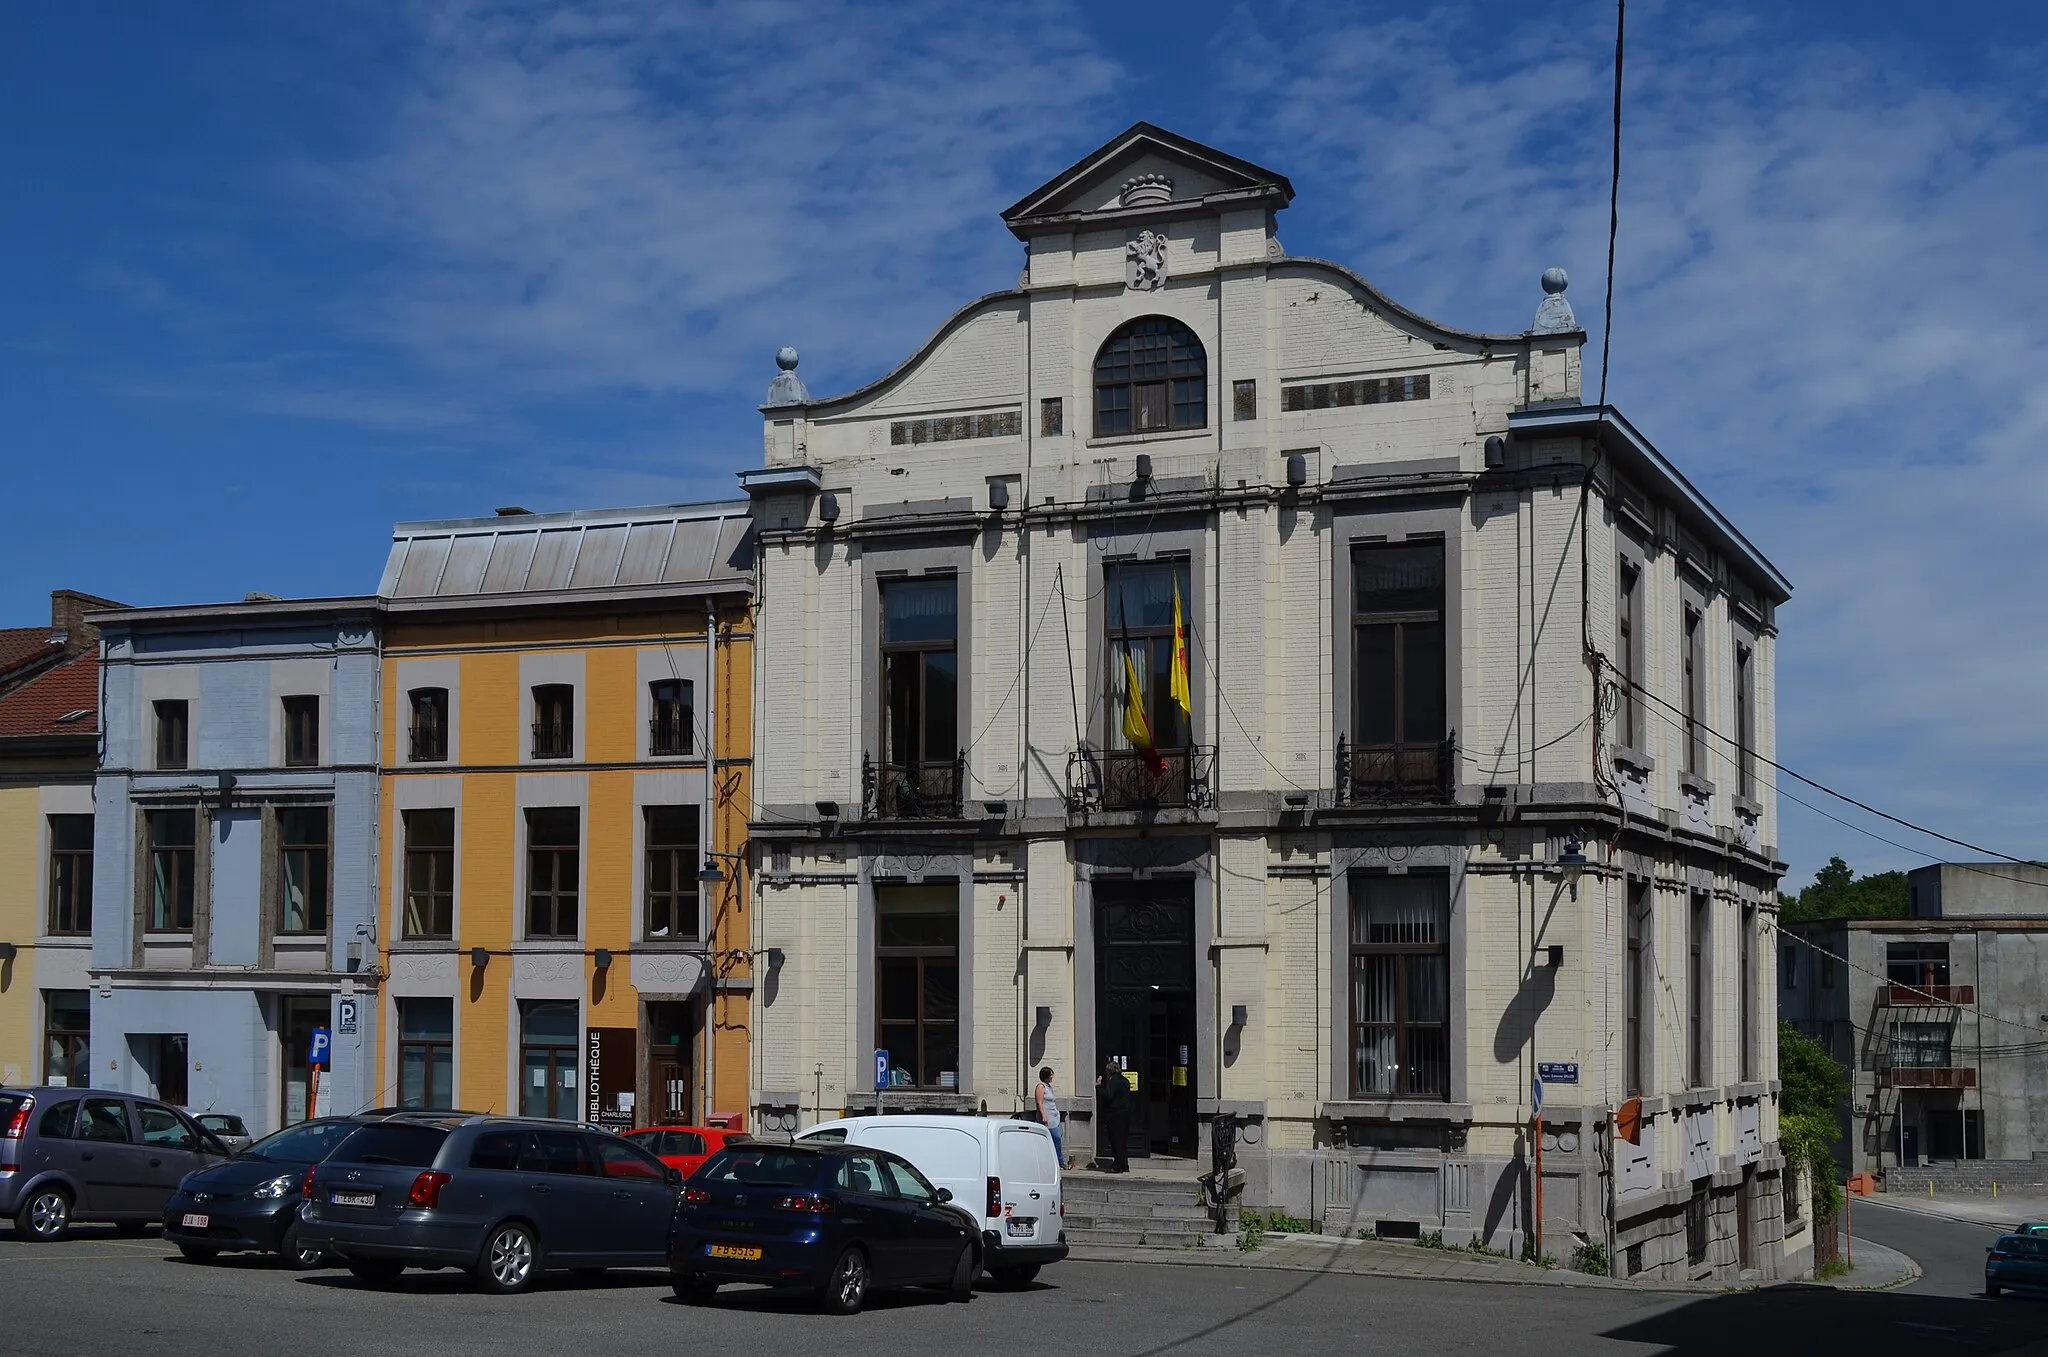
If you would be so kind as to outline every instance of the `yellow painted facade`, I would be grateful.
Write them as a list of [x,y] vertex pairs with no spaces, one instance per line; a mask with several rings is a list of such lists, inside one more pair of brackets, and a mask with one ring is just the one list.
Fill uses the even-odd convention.
[[[379,1031],[384,1103],[425,1103],[473,1110],[564,1115],[571,1080],[576,1118],[620,1126],[743,1114],[748,1104],[751,961],[736,858],[700,857],[687,865],[698,892],[698,938],[661,935],[649,914],[649,807],[694,809],[701,849],[739,855],[751,797],[752,641],[749,604],[726,593],[707,635],[707,602],[682,596],[609,607],[497,598],[484,607],[394,608],[385,625],[382,705],[383,759]],[[576,936],[535,937],[530,927],[535,878],[535,812],[577,812]],[[446,937],[417,936],[430,904],[418,886],[434,868],[420,842],[433,815],[453,812],[453,921]],[[649,688],[667,678],[691,684],[689,751],[655,753]],[[572,690],[573,751],[565,758],[537,754],[537,687]],[[415,691],[447,690],[445,757],[418,757]],[[446,999],[453,1014],[446,1055],[431,1032]],[[575,1004],[574,1057],[564,1065],[561,1024]],[[724,882],[697,882],[703,862],[719,862]],[[592,1035],[603,1045],[593,1071]]]
[[35,978],[35,948],[31,945],[40,928],[42,867],[39,858],[40,793],[35,786],[0,786],[0,938],[15,943],[16,953],[11,959],[0,955],[0,1084],[18,1085],[39,1080],[41,1072],[36,1050],[39,1019]]

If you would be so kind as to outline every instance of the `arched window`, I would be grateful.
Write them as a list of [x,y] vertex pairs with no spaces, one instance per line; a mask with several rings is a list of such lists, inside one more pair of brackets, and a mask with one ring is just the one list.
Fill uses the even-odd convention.
[[1186,326],[1164,317],[1150,317],[1131,322],[1113,333],[1098,353],[1095,366],[1095,433],[1097,437],[1171,429],[1206,428],[1206,356],[1201,342]]

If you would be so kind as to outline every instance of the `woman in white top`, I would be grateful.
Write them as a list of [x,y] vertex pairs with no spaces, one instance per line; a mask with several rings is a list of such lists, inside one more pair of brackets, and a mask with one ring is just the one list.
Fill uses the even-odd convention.
[[1063,1170],[1066,1166],[1063,1145],[1061,1115],[1051,1081],[1054,1071],[1050,1066],[1039,1069],[1038,1082],[1034,1092],[1034,1098],[1039,1117],[1048,1130],[1054,1143],[1056,1160]]

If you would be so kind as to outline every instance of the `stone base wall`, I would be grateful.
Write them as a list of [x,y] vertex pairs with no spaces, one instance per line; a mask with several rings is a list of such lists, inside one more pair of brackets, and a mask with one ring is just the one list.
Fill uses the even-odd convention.
[[1927,1194],[1931,1184],[1934,1193],[1988,1194],[1995,1188],[2002,1192],[2048,1193],[2048,1154],[2036,1154],[2029,1160],[1980,1160],[1940,1162],[1907,1168],[1890,1168],[1884,1175],[1883,1190],[1889,1193]]

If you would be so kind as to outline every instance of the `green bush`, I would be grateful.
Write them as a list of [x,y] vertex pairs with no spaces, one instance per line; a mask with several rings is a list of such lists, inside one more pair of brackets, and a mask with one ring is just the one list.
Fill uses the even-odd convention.
[[1804,1173],[1812,1185],[1814,1213],[1825,1220],[1841,1209],[1843,1193],[1829,1147],[1838,1134],[1837,1110],[1848,1094],[1847,1081],[1840,1067],[1816,1041],[1798,1032],[1790,1023],[1781,1021],[1779,1029],[1780,1145],[1789,1166],[1797,1173]]
[[1420,1233],[1415,1240],[1418,1247],[1429,1249],[1443,1249],[1445,1246],[1441,1230]]
[[1573,1253],[1573,1269],[1588,1275],[1610,1276],[1610,1263],[1605,1245],[1595,1242],[1579,1244]]

